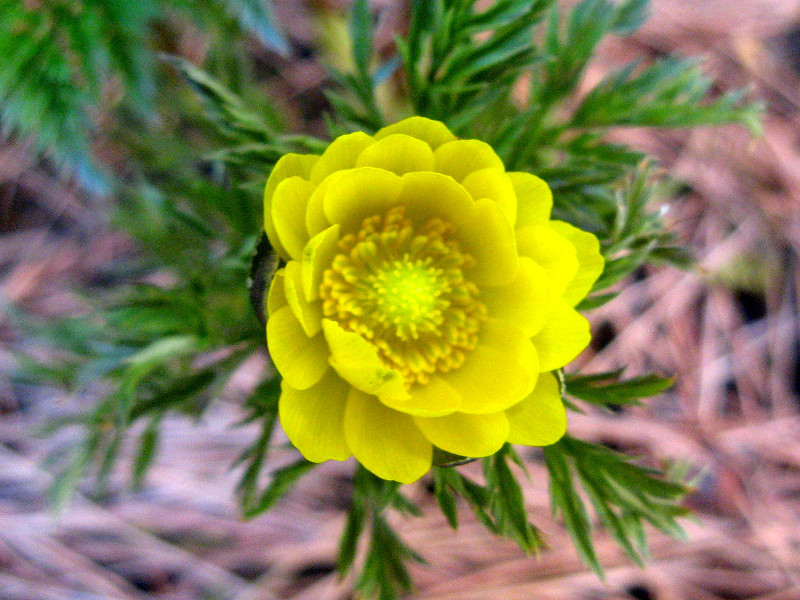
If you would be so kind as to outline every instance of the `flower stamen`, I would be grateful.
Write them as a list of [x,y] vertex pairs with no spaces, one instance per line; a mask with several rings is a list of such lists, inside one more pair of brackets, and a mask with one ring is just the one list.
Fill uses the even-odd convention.
[[406,216],[404,206],[396,206],[384,214],[366,218],[357,232],[343,237],[338,244],[339,252],[323,275],[320,291],[324,317],[335,320],[345,329],[359,334],[372,344],[385,364],[403,374],[406,386],[428,383],[431,375],[457,369],[476,345],[481,322],[486,319],[486,308],[478,299],[478,287],[464,277],[464,272],[474,265],[474,259],[459,248],[452,225],[436,217],[417,227]]

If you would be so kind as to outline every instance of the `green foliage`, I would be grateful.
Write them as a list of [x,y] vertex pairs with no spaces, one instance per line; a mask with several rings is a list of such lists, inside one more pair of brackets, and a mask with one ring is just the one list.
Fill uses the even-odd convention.
[[[555,0],[534,0],[526,3],[515,0],[500,0],[483,12],[476,12],[472,2],[445,1],[413,3],[409,33],[406,39],[398,40],[398,50],[403,59],[410,99],[416,114],[444,121],[459,135],[473,130],[473,123],[498,108],[508,110],[512,88],[519,76],[543,58],[535,43],[534,29],[542,20]],[[474,43],[479,36],[482,43]]]
[[674,58],[669,58],[641,68],[634,63],[610,74],[586,95],[573,116],[573,124],[577,127],[591,128],[617,126],[689,127],[701,125],[714,125],[736,122],[743,124],[755,135],[761,131],[760,116],[763,110],[762,105],[742,103],[746,93],[741,90],[726,93],[713,100],[707,100],[713,81],[703,74],[698,59],[683,60]]
[[3,0],[0,4],[0,49],[4,57],[0,72],[0,117],[4,134],[17,133],[23,136],[34,136],[40,149],[53,149],[59,162],[67,162],[87,174],[91,169],[89,150],[91,122],[89,109],[97,105],[108,91],[104,86],[110,78],[117,77],[128,89],[132,106],[145,111],[153,96],[152,54],[145,49],[146,25],[159,8],[154,1],[135,2],[94,0],[78,3],[49,0],[28,3],[17,0]]
[[[131,167],[143,180],[119,187],[119,204],[113,222],[139,241],[146,252],[110,266],[107,277],[123,282],[113,292],[85,298],[96,309],[90,314],[52,324],[39,323],[16,311],[11,311],[24,333],[61,352],[55,365],[21,356],[26,378],[38,381],[47,380],[99,398],[82,414],[72,415],[60,425],[81,427],[86,444],[78,443],[73,455],[52,466],[58,473],[52,497],[61,503],[87,472],[99,475],[101,484],[116,464],[125,434],[139,422],[144,428],[137,445],[132,474],[133,484],[140,485],[157,450],[159,424],[166,413],[182,413],[196,418],[201,416],[218,391],[241,363],[263,347],[264,331],[248,305],[246,289],[250,260],[261,233],[261,191],[244,184],[258,173],[263,187],[264,167],[228,165],[223,159],[209,158],[202,145],[175,144],[181,149],[163,156],[165,142],[133,127],[119,132],[131,153]],[[272,158],[297,147],[292,136],[273,136],[269,122],[255,117],[256,111],[211,76],[179,63],[198,91],[207,104],[217,102],[206,118],[198,115],[190,125],[194,135],[236,141],[255,140]],[[242,505],[249,514],[268,505],[269,494],[257,491],[256,480],[242,482]],[[140,282],[140,275],[167,268],[172,281],[167,287]],[[255,389],[250,403],[261,407],[278,388]],[[217,165],[222,165],[242,183],[235,185],[216,175]],[[269,437],[249,459],[260,468]],[[257,413],[266,432],[272,430],[268,414],[265,410]],[[208,163],[210,174],[204,177],[196,165]],[[286,473],[275,480],[287,483]]]
[[618,380],[623,370],[616,371],[589,375],[566,375],[565,380],[566,394],[592,404],[617,406],[641,404],[640,399],[646,397],[655,396],[669,389],[675,383],[673,378],[663,378],[652,374],[636,377],[623,381]]
[[[101,171],[90,149],[98,111],[120,108],[133,112],[146,123],[152,121],[155,105],[157,72],[153,24],[166,16],[180,15],[204,26],[207,32],[221,29],[235,38],[243,39],[245,32],[253,32],[268,46],[280,52],[288,52],[288,43],[275,24],[268,3],[252,0],[200,0],[194,3],[183,0],[38,0],[34,1],[0,0],[0,50],[4,58],[0,67],[0,126],[4,135],[12,134],[32,138],[41,153],[48,153],[59,163],[78,173],[85,184],[99,191],[107,191],[110,173]],[[222,9],[227,5],[233,17],[233,23]]]
[[359,465],[354,476],[351,505],[339,548],[337,567],[343,577],[353,568],[360,542],[366,545],[364,562],[355,581],[355,587],[366,598],[376,597],[382,600],[395,600],[399,593],[411,591],[412,581],[406,567],[408,560],[424,563],[424,559],[405,544],[386,519],[384,513],[390,506],[404,513],[412,515],[419,514],[417,507],[399,492],[400,484],[380,479]]
[[536,552],[541,545],[541,539],[535,526],[528,521],[524,498],[516,477],[510,469],[509,460],[524,469],[521,461],[511,446],[506,444],[498,453],[483,460],[485,484],[481,485],[473,481],[452,467],[438,467],[434,469],[434,493],[440,508],[454,530],[458,525],[457,501],[459,497],[467,503],[480,522],[492,532],[515,540],[525,552]]
[[574,479],[576,475],[600,522],[632,560],[641,565],[648,555],[644,525],[645,521],[672,537],[683,537],[684,533],[675,518],[687,515],[687,510],[679,506],[679,502],[688,492],[687,487],[679,482],[666,479],[657,471],[633,464],[630,459],[603,446],[584,442],[567,435],[557,443],[544,449],[550,479],[551,504],[554,514],[560,514],[582,558],[601,577],[603,571],[596,555],[591,537],[592,524],[584,501],[576,488]]
[[333,80],[341,88],[337,90],[327,90],[326,95],[334,110],[335,119],[329,120],[329,128],[334,135],[354,130],[362,130],[373,132],[386,124],[376,99],[376,86],[388,77],[399,64],[395,59],[389,61],[373,72],[371,65],[371,57],[373,49],[372,20],[368,0],[355,0],[351,9],[350,28],[354,72],[350,73],[338,71],[332,67],[328,68]]

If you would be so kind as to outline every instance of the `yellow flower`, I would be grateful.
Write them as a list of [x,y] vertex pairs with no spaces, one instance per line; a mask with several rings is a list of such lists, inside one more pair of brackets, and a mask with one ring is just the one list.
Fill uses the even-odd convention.
[[293,444],[311,461],[346,460],[351,454],[378,477],[405,483],[415,481],[431,468],[433,447],[467,457],[490,456],[506,442],[537,446],[555,443],[566,431],[566,415],[554,371],[575,358],[590,341],[589,323],[572,308],[586,295],[604,267],[597,238],[566,223],[550,220],[552,196],[546,182],[528,173],[508,172],[491,147],[479,140],[459,140],[440,122],[415,116],[380,130],[374,137],[361,132],[337,137],[321,156],[288,154],[275,164],[265,188],[265,232],[285,266],[277,271],[269,289],[267,335],[271,358],[283,378],[279,409],[282,425]]

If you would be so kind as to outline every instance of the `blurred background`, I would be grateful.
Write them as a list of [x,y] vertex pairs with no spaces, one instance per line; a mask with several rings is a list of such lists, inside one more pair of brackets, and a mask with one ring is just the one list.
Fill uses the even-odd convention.
[[[413,569],[418,588],[409,598],[432,600],[477,600],[481,599],[800,600],[800,352],[798,322],[800,228],[800,2],[793,0],[653,0],[649,22],[631,38],[605,41],[585,77],[587,85],[627,61],[673,54],[700,56],[721,91],[750,85],[767,106],[763,136],[753,140],[741,126],[674,132],[629,129],[612,133],[614,138],[656,156],[660,168],[682,183],[676,196],[663,204],[667,222],[698,258],[698,268],[687,272],[664,268],[640,269],[615,300],[591,313],[594,341],[577,363],[588,373],[628,365],[630,375],[651,371],[677,378],[675,388],[639,407],[569,416],[572,433],[663,465],[664,460],[689,462],[698,473],[696,490],[687,500],[697,517],[686,522],[687,540],[673,540],[651,531],[651,559],[644,570],[632,565],[602,531],[597,534],[598,551],[608,573],[604,583],[582,566],[565,532],[549,515],[546,472],[537,452],[530,452],[531,476],[525,488],[532,521],[544,531],[548,547],[537,557],[524,556],[512,542],[495,539],[465,513],[459,531],[451,532],[424,480],[409,491],[425,512],[421,518],[395,520],[399,531],[430,563]],[[102,495],[87,481],[59,514],[52,513],[47,493],[52,479],[45,458],[61,451],[75,431],[44,437],[38,431],[54,418],[92,401],[90,397],[15,378],[17,350],[49,351],[22,331],[0,310],[0,600],[270,599],[345,600],[350,586],[335,574],[335,555],[347,505],[351,464],[326,464],[265,515],[242,521],[232,493],[239,473],[229,465],[258,435],[254,426],[231,427],[243,417],[241,399],[267,369],[266,355],[254,356],[200,420],[170,416],[163,423],[160,453],[140,490],[129,491],[130,448],[123,446],[123,465],[113,473]],[[103,193],[103,177],[85,165],[75,174],[37,156],[35,143],[22,136],[0,143],[0,298],[49,323],[87,311],[87,296],[113,289],[120,274],[109,267],[140,252],[135,241],[115,227],[112,208],[119,199]],[[230,53],[242,51],[294,130],[323,134],[325,74],[317,61],[318,18],[345,9],[347,2],[279,0],[273,4],[283,35],[243,36]],[[159,45],[194,62],[235,60],[221,52],[226,30],[167,15],[149,25]],[[104,87],[91,117],[99,131],[90,150],[118,173],[136,179],[137,158],[131,156],[131,138],[109,114],[118,101],[112,84]],[[405,18],[402,5],[382,0],[387,20]],[[179,124],[165,119],[154,128],[170,138]]]

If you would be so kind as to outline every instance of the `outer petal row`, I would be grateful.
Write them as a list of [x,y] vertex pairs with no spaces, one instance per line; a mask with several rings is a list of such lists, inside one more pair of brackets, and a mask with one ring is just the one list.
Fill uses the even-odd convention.
[[568,285],[573,279],[578,271],[579,265],[575,249],[572,243],[547,225],[538,225],[521,228],[516,231],[517,245],[520,256],[526,256],[532,258],[547,271],[550,281],[551,291],[554,297],[562,296]]
[[351,390],[345,409],[344,431],[347,444],[357,460],[369,470],[381,478],[406,483],[416,481],[430,469],[432,460],[432,446],[419,429],[411,416],[391,409],[380,402],[375,398],[357,390]]
[[390,409],[373,397],[353,388],[330,371],[318,384],[306,390],[297,390],[284,383],[279,404],[281,423],[288,437],[307,459],[316,462],[328,460],[345,460],[352,454],[369,470],[384,479],[409,483],[417,480],[431,468],[432,446],[410,416]]
[[591,340],[589,324],[587,320],[561,298],[552,299],[552,310],[549,318],[543,328],[532,340],[538,352],[540,370],[543,372],[561,368],[575,358],[584,350]]
[[566,431],[566,413],[561,399],[558,381],[552,373],[543,375],[534,390],[522,401],[505,411],[481,415],[458,413],[442,417],[412,417],[385,406],[374,397],[352,388],[331,371],[318,384],[306,390],[295,390],[284,382],[279,408],[282,425],[288,436],[305,457],[316,462],[327,460],[345,460],[352,454],[367,468],[380,477],[405,483],[416,481],[430,469],[433,446],[462,456],[481,457],[493,454],[506,442],[543,446],[556,442]]
[[508,438],[508,442],[534,446],[544,446],[552,444],[559,440],[565,433],[567,424],[565,408],[561,396],[559,383],[553,373],[542,373],[536,386],[529,396],[506,411],[510,425]]
[[546,224],[550,219],[553,203],[552,193],[547,183],[540,178],[526,172],[511,172],[507,174],[514,188],[517,199],[517,217],[516,228]]
[[272,201],[274,192],[278,185],[286,179],[297,176],[307,180],[313,168],[321,157],[314,155],[286,154],[278,160],[271,172],[266,184],[264,192],[264,227],[270,243],[278,255],[285,259],[290,257],[279,240],[272,218]]
[[317,463],[327,460],[345,460],[351,455],[344,436],[344,413],[347,396],[351,388],[331,370],[317,384],[306,390],[296,390],[284,382],[279,403],[279,414],[282,426],[288,437],[307,459]]
[[304,247],[308,240],[308,236],[305,227],[305,216],[309,199],[315,188],[311,183],[298,176],[294,176],[283,180],[276,188],[272,197],[272,223],[282,246],[291,258],[298,259],[301,255]]
[[442,417],[415,417],[415,422],[427,439],[436,446],[448,452],[459,455],[473,457],[479,457],[488,456],[499,450],[508,439],[509,427],[509,420],[503,412],[477,415],[458,413]]
[[331,142],[312,169],[310,175],[310,182],[318,184],[329,175],[337,171],[353,168],[361,152],[374,143],[374,138],[362,132],[357,132],[340,136]]
[[436,160],[436,171],[450,176],[460,183],[466,176],[475,171],[488,168],[505,170],[503,163],[490,145],[479,140],[470,139],[468,140],[457,140],[446,143],[436,149],[434,153]]
[[600,250],[598,238],[592,234],[579,229],[568,223],[560,221],[551,221],[550,227],[573,244],[579,264],[577,272],[564,291],[564,299],[572,306],[576,305],[591,291],[592,287],[603,271],[604,267],[604,260]]
[[271,315],[267,322],[267,339],[270,356],[277,369],[291,386],[297,389],[306,389],[317,383],[329,368],[329,349],[321,332],[312,338],[308,337],[289,306],[284,306]]

